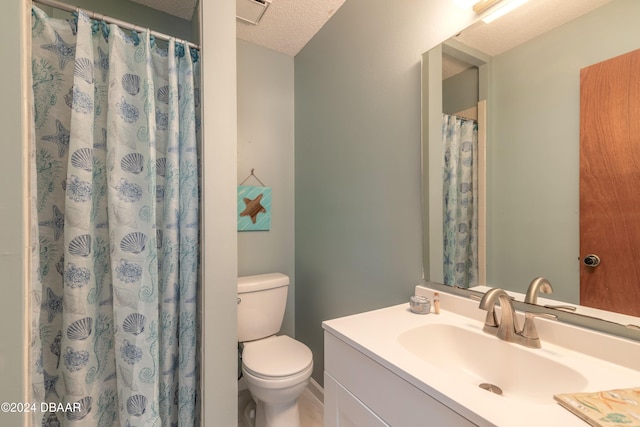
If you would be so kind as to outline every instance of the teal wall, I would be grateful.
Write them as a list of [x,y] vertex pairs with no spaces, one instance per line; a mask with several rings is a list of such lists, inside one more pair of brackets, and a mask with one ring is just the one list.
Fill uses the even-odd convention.
[[422,276],[420,76],[421,54],[449,37],[475,19],[472,12],[462,10],[449,0],[404,0],[393,4],[380,0],[348,0],[295,58],[295,174],[296,338],[310,346],[314,355],[314,378],[322,383],[323,361],[323,336],[321,321],[407,301]]
[[640,27],[637,23],[640,12],[640,3],[636,0],[616,0],[607,5],[551,32],[494,58],[491,84],[493,104],[489,106],[488,193],[488,284],[524,292],[532,278],[544,274],[554,286],[554,298],[575,303],[579,300],[579,69],[640,47]]
[[[273,272],[279,272],[289,275],[291,282],[289,288],[287,305],[281,333],[295,337],[294,318],[295,286],[294,247],[294,58],[238,39],[237,47],[238,103],[238,185],[249,176],[251,169],[255,169],[255,175],[267,186],[272,188],[271,230],[267,231],[238,232],[238,272],[240,276]],[[261,185],[257,180],[251,178],[244,185]]]

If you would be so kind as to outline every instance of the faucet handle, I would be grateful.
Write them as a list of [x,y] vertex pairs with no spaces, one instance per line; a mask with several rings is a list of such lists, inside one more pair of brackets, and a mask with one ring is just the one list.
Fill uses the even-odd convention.
[[532,346],[536,348],[540,348],[540,342],[538,333],[534,322],[534,318],[541,317],[553,320],[557,320],[557,316],[552,314],[546,313],[541,313],[525,312],[525,320],[521,334]]

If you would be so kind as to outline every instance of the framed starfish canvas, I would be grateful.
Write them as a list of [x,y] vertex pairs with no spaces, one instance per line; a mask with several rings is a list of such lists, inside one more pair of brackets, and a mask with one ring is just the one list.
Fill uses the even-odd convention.
[[270,230],[271,216],[271,206],[272,196],[270,187],[244,186],[238,186],[238,196],[237,200],[238,216],[238,231],[265,231]]

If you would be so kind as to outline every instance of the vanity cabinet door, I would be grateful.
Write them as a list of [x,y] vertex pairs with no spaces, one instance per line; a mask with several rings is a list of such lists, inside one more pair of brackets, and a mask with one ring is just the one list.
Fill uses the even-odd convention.
[[[371,426],[416,427],[471,427],[476,425],[396,374],[337,337],[325,331],[325,399],[324,403],[325,407],[324,417],[325,427],[343,426],[367,427]],[[331,389],[337,384],[340,388],[336,390]]]
[[325,372],[324,377],[324,427],[387,427],[389,426],[352,394],[341,385],[329,374]]

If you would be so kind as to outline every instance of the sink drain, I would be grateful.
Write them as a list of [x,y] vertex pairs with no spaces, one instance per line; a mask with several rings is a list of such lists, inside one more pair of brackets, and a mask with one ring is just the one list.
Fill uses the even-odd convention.
[[480,386],[479,387],[490,392],[498,395],[502,395],[503,393],[502,389],[499,387],[493,384],[487,383],[482,383],[478,385]]

